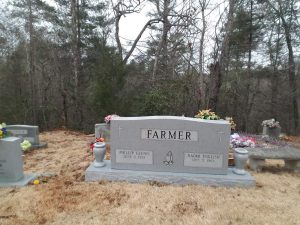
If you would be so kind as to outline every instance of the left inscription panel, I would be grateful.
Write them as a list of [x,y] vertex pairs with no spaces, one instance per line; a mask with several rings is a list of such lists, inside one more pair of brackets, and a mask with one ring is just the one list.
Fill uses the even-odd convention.
[[141,164],[145,164],[152,165],[153,163],[153,152],[151,151],[139,151],[133,150],[117,149],[116,152],[116,162],[119,163]]

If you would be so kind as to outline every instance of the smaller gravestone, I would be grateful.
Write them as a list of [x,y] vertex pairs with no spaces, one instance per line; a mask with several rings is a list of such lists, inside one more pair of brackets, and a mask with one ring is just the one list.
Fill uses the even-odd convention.
[[36,178],[36,175],[32,174],[24,174],[23,169],[22,151],[20,145],[21,139],[14,137],[9,137],[0,139],[0,187],[19,186],[23,186],[27,184],[32,180]]
[[95,138],[101,138],[101,137],[105,139],[105,142],[110,142],[110,124],[102,123],[98,124],[95,124]]
[[265,126],[263,126],[263,136],[267,136],[271,138],[279,138],[281,130],[281,128],[280,127],[276,127],[272,128]]
[[40,143],[39,138],[39,128],[38,126],[24,125],[7,125],[6,129],[10,132],[11,132],[13,136],[18,137],[24,140],[28,140],[31,144],[33,149],[34,148],[40,148],[47,147],[47,143]]

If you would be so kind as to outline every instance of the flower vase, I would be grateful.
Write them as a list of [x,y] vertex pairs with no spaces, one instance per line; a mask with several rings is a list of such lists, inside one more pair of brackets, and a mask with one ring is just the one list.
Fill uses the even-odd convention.
[[235,168],[233,170],[234,173],[240,175],[245,175],[246,173],[245,169],[246,163],[248,159],[248,151],[246,149],[242,148],[235,148],[234,150],[234,154]]
[[94,167],[104,167],[105,165],[104,159],[106,152],[106,144],[103,142],[96,142],[94,145],[93,152],[95,159],[94,163]]

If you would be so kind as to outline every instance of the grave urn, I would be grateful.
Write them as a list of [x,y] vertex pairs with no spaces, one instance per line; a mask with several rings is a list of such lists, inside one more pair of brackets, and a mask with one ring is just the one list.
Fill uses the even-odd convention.
[[235,148],[234,153],[235,164],[235,168],[233,170],[234,173],[239,175],[243,175],[246,174],[245,168],[247,160],[248,160],[248,151],[246,149],[242,148]]
[[97,142],[94,144],[93,153],[95,158],[94,167],[104,167],[105,165],[104,159],[106,151],[106,144],[103,142]]
[[263,135],[266,135],[272,138],[278,138],[280,136],[281,128],[279,127],[273,127],[263,126]]

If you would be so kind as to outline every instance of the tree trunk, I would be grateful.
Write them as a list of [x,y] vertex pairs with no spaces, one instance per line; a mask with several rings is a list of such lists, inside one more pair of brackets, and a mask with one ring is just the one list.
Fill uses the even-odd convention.
[[288,49],[288,68],[289,84],[290,90],[291,92],[289,106],[290,104],[289,116],[289,120],[291,124],[289,131],[295,134],[296,133],[298,132],[299,119],[299,115],[297,97],[297,87],[295,71],[295,66],[293,48],[292,44],[291,29],[292,18],[295,16],[292,14],[294,11],[293,7],[295,6],[292,4],[296,2],[289,2],[285,4],[289,4],[289,7],[291,7],[290,12],[285,12],[286,13],[291,13],[290,18],[291,18],[288,25],[283,11],[282,10],[282,3],[281,1],[277,2],[279,3],[279,9],[276,9],[274,5],[268,0],[267,3],[274,11],[281,20],[284,31],[286,44]]
[[[157,76],[158,70],[158,61],[160,60],[163,68],[162,74],[164,77],[167,73],[168,69],[167,70],[168,62],[168,48],[167,50],[168,44],[168,34],[170,30],[171,26],[170,22],[168,18],[170,10],[169,5],[170,7],[170,0],[164,0],[164,6],[163,11],[161,17],[162,15],[163,27],[161,38],[156,52],[154,64],[152,77],[153,79]],[[162,57],[160,58],[161,54],[162,52]]]
[[292,130],[294,134],[298,131],[299,115],[298,109],[297,94],[297,86],[295,74],[295,65],[294,58],[293,49],[291,41],[291,35],[288,28],[287,24],[283,21],[283,23],[285,34],[286,43],[288,48],[288,66],[289,84],[291,92],[290,105],[291,109],[290,113],[292,114],[290,118],[293,118],[293,123]]
[[74,84],[74,91],[73,95],[75,111],[75,119],[76,123],[80,128],[83,121],[83,116],[80,101],[81,97],[80,86],[80,78],[81,56],[81,33],[80,12],[80,7],[79,0],[71,0],[71,4],[72,26],[72,34],[73,38],[72,45],[73,60]]
[[277,32],[276,45],[275,52],[273,56],[271,49],[272,41],[272,36],[271,36],[269,41],[270,51],[270,59],[273,69],[273,74],[271,82],[271,113],[272,117],[276,118],[277,120],[278,116],[278,109],[277,104],[278,106],[278,99],[277,101],[278,95],[279,76],[278,65],[278,58],[280,47],[280,28],[281,24],[279,24],[277,28]]
[[206,108],[206,100],[205,102],[206,96],[204,78],[204,71],[203,67],[204,63],[204,40],[206,29],[206,27],[205,8],[206,3],[204,3],[201,7],[202,26],[201,37],[200,37],[199,56],[199,64],[200,82],[200,104],[202,108]]
[[36,89],[35,80],[35,68],[34,55],[35,47],[34,34],[33,19],[32,8],[32,4],[31,0],[28,0],[29,14],[29,73],[31,97],[30,106],[32,114],[32,121],[31,121],[35,126],[37,123],[37,111],[36,113],[37,101]]
[[221,51],[219,56],[215,63],[210,65],[210,83],[209,100],[208,104],[210,109],[214,110],[212,111],[217,111],[218,98],[219,96],[220,90],[222,83],[222,79],[225,73],[226,66],[228,63],[228,53],[229,37],[232,32],[233,26],[233,16],[235,9],[236,0],[230,0],[229,3],[229,8],[228,17],[227,21],[225,25],[225,34],[222,42]]
[[[247,71],[246,76],[247,76],[245,81],[246,81],[245,102],[244,110],[242,118],[242,126],[241,128],[242,130],[247,132],[248,128],[248,120],[249,116],[251,113],[253,104],[249,104],[250,98],[249,100],[250,94],[250,86],[252,82],[251,66],[252,58],[252,46],[253,36],[252,32],[253,14],[253,0],[251,0],[250,5],[250,26],[248,42],[248,52]],[[255,94],[253,93],[252,93],[253,95]]]

